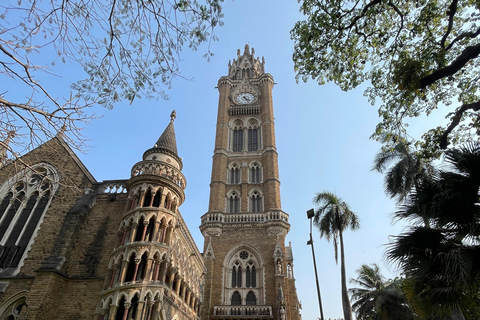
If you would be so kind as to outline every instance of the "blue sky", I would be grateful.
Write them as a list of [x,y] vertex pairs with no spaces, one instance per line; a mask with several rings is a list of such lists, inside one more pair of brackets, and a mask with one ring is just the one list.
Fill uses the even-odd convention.
[[[302,19],[296,0],[243,0],[224,2],[225,25],[215,31],[220,41],[211,43],[210,49],[216,54],[208,61],[202,57],[206,50],[205,45],[196,52],[184,51],[181,56],[180,68],[184,78],[175,79],[172,89],[167,90],[170,100],[152,100],[136,99],[132,105],[125,103],[118,104],[110,111],[95,106],[95,111],[101,118],[94,121],[82,131],[89,140],[89,152],[78,155],[98,181],[129,178],[131,167],[141,159],[144,151],[152,147],[168,123],[171,111],[175,108],[177,115],[175,122],[178,152],[184,163],[183,172],[187,180],[186,201],[180,209],[199,247],[203,248],[203,238],[198,228],[201,216],[207,212],[218,99],[218,92],[215,87],[219,78],[227,74],[228,61],[236,58],[237,49],[243,49],[246,43],[255,48],[256,56],[266,58],[265,70],[274,77],[276,84],[273,91],[277,149],[279,154],[279,162],[282,202],[282,209],[290,215],[291,229],[286,241],[291,241],[295,260],[294,273],[298,295],[303,306],[302,313],[304,320],[316,319],[319,315],[311,252],[311,248],[305,244],[309,237],[309,222],[306,217],[306,211],[313,207],[312,202],[315,192],[326,190],[333,191],[347,202],[360,218],[361,226],[357,232],[345,231],[347,275],[349,279],[356,276],[355,271],[363,264],[378,263],[387,277],[395,276],[394,267],[386,265],[383,254],[390,236],[399,234],[403,228],[401,224],[392,225],[391,216],[395,209],[393,201],[387,199],[383,191],[383,175],[370,171],[373,158],[380,148],[380,144],[369,139],[378,121],[377,107],[371,106],[362,94],[367,85],[347,93],[330,84],[319,86],[313,81],[306,83],[296,83],[292,60],[293,46],[290,34],[295,22]],[[335,264],[333,245],[319,238],[319,233],[314,230],[314,240],[325,318],[343,318],[340,289],[340,268]],[[49,84],[60,88],[71,80],[64,71],[64,78],[53,78]],[[420,132],[429,119],[423,119],[412,122],[412,132]]]

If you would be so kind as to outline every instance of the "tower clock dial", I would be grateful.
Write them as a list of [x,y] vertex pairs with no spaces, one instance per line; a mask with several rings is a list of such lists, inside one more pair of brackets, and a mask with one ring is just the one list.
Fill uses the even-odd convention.
[[240,104],[247,104],[251,103],[255,100],[255,96],[253,94],[244,92],[239,94],[235,97],[236,102]]

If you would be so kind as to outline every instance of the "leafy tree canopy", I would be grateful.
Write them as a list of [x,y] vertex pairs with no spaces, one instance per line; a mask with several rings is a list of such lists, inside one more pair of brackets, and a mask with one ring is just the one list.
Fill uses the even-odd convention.
[[[32,148],[61,130],[71,143],[79,142],[78,126],[94,117],[89,107],[97,103],[111,109],[114,103],[124,99],[131,102],[136,98],[165,96],[164,88],[169,87],[172,79],[179,74],[178,62],[181,50],[186,47],[196,50],[201,43],[216,40],[213,29],[222,24],[221,0],[176,0],[172,1],[156,0],[147,1],[135,0],[71,0],[67,1],[51,0],[3,0],[0,5],[0,82],[2,86],[0,93],[0,149],[5,149],[8,141],[15,143],[26,142],[25,148]],[[78,75],[78,81],[72,84],[69,95],[59,98],[48,80],[52,72],[61,76],[71,73],[72,63],[81,66],[86,73]],[[53,66],[65,63],[63,68]]]
[[305,81],[311,78],[323,84],[331,80],[344,90],[351,90],[367,80],[372,84],[365,92],[372,104],[378,98],[383,100],[378,112],[382,120],[378,125],[372,137],[387,143],[393,143],[408,136],[406,129],[408,118],[428,115],[434,110],[441,107],[448,121],[448,125],[432,128],[423,134],[423,138],[415,143],[424,150],[427,157],[438,156],[440,148],[445,149],[449,143],[456,144],[469,139],[473,133],[480,133],[478,114],[480,107],[480,60],[478,56],[480,52],[480,0],[419,0],[413,1],[365,0],[361,1],[339,0],[301,0],[301,10],[306,16],[306,20],[297,22],[290,34],[295,41],[293,58],[298,79]]

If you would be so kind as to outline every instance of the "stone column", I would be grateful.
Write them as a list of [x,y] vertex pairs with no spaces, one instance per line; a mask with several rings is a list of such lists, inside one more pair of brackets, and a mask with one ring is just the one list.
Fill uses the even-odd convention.
[[112,304],[110,306],[110,311],[108,316],[108,320],[114,320],[116,315],[116,312],[118,308],[116,305]]
[[134,241],[136,236],[136,232],[138,224],[137,222],[133,222],[131,226],[131,231],[129,239],[130,241],[128,242],[133,243]]
[[122,320],[126,320],[128,315],[129,309],[131,305],[131,303],[129,303],[125,302],[124,304],[125,308],[124,313]]
[[122,263],[121,270],[119,274],[119,279],[117,280],[121,283],[125,282],[124,281],[127,268],[128,264],[128,260],[123,260]]
[[136,278],[140,262],[141,262],[141,259],[136,258],[135,261],[135,269],[132,281],[135,282],[136,280]]

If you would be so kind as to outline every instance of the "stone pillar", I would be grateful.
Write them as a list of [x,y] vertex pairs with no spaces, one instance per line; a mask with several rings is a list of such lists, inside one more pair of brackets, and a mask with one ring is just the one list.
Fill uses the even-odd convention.
[[121,283],[125,282],[124,281],[127,268],[128,264],[128,260],[123,260],[122,263],[121,270],[120,272],[118,281]]
[[137,303],[137,307],[136,314],[131,316],[134,319],[144,319],[143,315],[144,315],[145,310],[144,309],[145,302],[143,301],[138,301]]
[[143,222],[144,226],[143,227],[141,239],[140,241],[145,241],[146,230],[147,230],[148,225],[149,221],[148,220],[144,220]]
[[112,287],[114,283],[115,278],[118,270],[118,265],[116,264],[114,264],[113,267],[112,275],[110,280],[109,287]]
[[165,202],[166,198],[166,195],[164,194],[162,194],[161,197],[160,207],[164,207]]
[[154,241],[158,242],[158,235],[159,227],[160,223],[157,221],[156,220],[152,233],[153,233],[152,238]]
[[141,190],[143,191],[140,191],[139,201],[139,205],[137,206],[142,207],[143,207],[143,204],[145,196],[145,190]]
[[131,303],[129,303],[125,302],[124,304],[125,308],[124,313],[122,320],[126,320],[128,315],[129,309],[131,305]]
[[160,260],[156,260],[154,261],[155,265],[153,272],[153,280],[158,281],[158,278],[160,266]]
[[124,231],[121,243],[120,245],[122,246],[126,243],[125,242],[129,228],[130,227],[125,226],[123,229]]
[[136,280],[136,278],[140,262],[141,262],[141,259],[137,259],[139,258],[135,259],[135,269],[132,281],[135,282]]
[[154,259],[152,258],[147,258],[146,268],[145,275],[145,279],[143,280],[148,280],[146,281],[152,280],[152,276],[154,273],[154,269],[153,265]]
[[131,226],[131,231],[129,239],[130,241],[128,242],[132,243],[134,242],[136,234],[136,232],[138,224],[137,222],[133,222]]
[[116,305],[112,304],[110,306],[110,311],[108,316],[108,320],[114,320],[116,315],[116,312],[118,308]]

